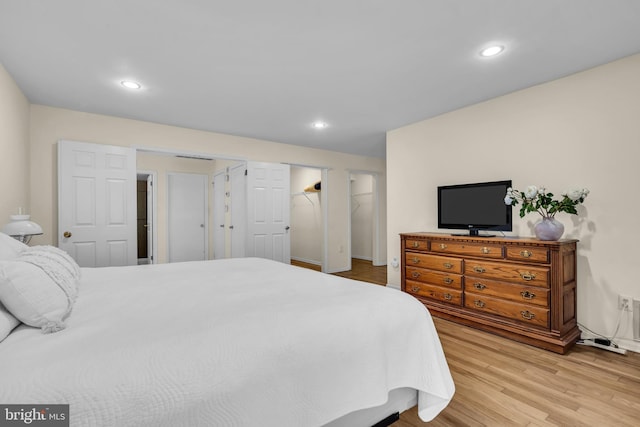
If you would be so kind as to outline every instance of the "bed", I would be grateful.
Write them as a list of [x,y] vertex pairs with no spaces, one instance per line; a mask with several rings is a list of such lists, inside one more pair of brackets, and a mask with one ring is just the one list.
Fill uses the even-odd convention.
[[[233,259],[140,266],[80,269],[76,296],[67,297],[72,312],[61,314],[57,326],[19,324],[0,343],[0,404],[69,404],[71,426],[347,426],[372,425],[371,421],[408,408],[417,401],[419,416],[426,421],[433,419],[451,400],[455,388],[434,326],[426,308],[407,293],[258,258]],[[3,292],[12,261],[0,261],[0,298],[11,315],[11,301]]]

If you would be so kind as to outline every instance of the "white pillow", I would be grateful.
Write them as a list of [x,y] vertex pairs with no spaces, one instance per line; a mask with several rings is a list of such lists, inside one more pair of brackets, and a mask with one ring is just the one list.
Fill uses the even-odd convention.
[[41,328],[43,333],[49,333],[56,332],[66,327],[63,320],[70,314],[77,295],[77,283],[80,276],[80,269],[73,259],[65,252],[52,246],[35,246],[23,251],[16,259],[8,261],[0,261],[0,300],[9,311],[19,320],[28,325]]
[[2,342],[9,334],[20,322],[12,315],[8,312],[4,306],[0,302],[0,342]]
[[29,248],[27,245],[11,237],[4,233],[0,232],[0,260],[7,260],[14,259],[24,250]]

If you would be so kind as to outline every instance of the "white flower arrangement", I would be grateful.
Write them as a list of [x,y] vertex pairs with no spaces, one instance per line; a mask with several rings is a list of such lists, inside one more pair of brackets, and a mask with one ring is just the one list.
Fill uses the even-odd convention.
[[520,213],[520,217],[524,217],[525,214],[531,212],[538,212],[542,217],[553,218],[557,212],[565,212],[571,214],[577,214],[576,205],[583,203],[590,191],[585,188],[568,190],[561,194],[562,199],[558,200],[553,200],[554,194],[549,192],[543,187],[538,187],[531,185],[526,188],[524,192],[508,188],[504,199],[505,204],[515,206],[521,203]]

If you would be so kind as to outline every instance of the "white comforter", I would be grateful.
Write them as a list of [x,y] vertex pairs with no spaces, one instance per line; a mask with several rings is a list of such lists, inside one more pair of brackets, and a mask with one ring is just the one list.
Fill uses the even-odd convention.
[[419,390],[419,416],[429,421],[447,405],[455,390],[432,320],[423,305],[407,294],[391,289],[332,276],[261,259],[252,258],[115,268],[83,269],[78,299],[64,331],[45,336],[37,329],[21,326],[0,344],[0,402],[26,404],[69,403],[72,426],[318,426],[357,409],[384,404],[390,390],[404,386]]

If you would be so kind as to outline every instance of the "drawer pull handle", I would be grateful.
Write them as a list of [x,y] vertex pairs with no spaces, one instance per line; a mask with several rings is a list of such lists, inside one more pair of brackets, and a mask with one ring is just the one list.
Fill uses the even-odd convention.
[[443,282],[447,284],[449,284],[453,283],[454,280],[448,277],[444,277],[446,278],[443,278]]
[[447,248],[447,245],[442,243],[438,246],[441,247],[439,248],[443,250]]
[[482,290],[486,288],[486,285],[485,285],[481,283],[474,283],[473,285],[475,289],[480,290]]
[[422,275],[418,272],[414,272],[416,271],[412,272],[412,277],[414,278],[418,278]]
[[524,250],[520,252],[520,255],[525,258],[528,258],[532,256],[532,252],[531,252],[527,250]]
[[529,291],[524,291],[520,293],[523,299],[531,300],[537,296],[533,293]]
[[485,304],[483,301],[479,300],[474,300],[474,305],[477,307],[482,308],[486,305]]
[[481,250],[482,253],[485,254],[489,254],[491,250],[487,247],[483,247]]
[[446,292],[443,296],[445,300],[450,301],[452,300],[453,296],[451,294],[447,293]]
[[535,314],[528,311],[528,310],[526,311],[521,311],[521,314],[523,318],[527,320],[531,320],[535,318]]
[[521,278],[526,281],[530,281],[534,280],[536,276],[535,273],[525,272],[524,273],[520,273]]
[[419,242],[415,241],[413,243],[413,248],[419,248],[420,244],[419,246]]
[[415,257],[411,260],[414,264],[418,264],[420,261],[421,260],[416,257]]
[[412,292],[416,292],[420,291],[420,287],[416,286],[412,286]]
[[444,268],[448,269],[452,269],[453,268],[453,264],[449,263],[445,263],[443,264]]
[[474,266],[473,269],[475,272],[480,273],[484,273],[486,271],[485,268],[484,268],[480,266]]

